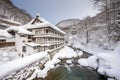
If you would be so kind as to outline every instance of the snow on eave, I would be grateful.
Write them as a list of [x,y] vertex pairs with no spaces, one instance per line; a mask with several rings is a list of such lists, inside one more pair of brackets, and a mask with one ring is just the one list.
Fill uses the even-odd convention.
[[12,26],[8,28],[5,30],[9,32],[10,31],[14,31],[18,33],[19,34],[24,34],[29,35],[33,35],[33,33],[21,27]]
[[9,38],[13,36],[6,31],[7,30],[1,30],[0,28],[0,37]]
[[26,43],[26,45],[31,47],[44,46],[50,46],[52,44],[41,44],[30,42],[28,43]]
[[41,45],[36,43],[30,42],[25,44],[32,47],[40,46]]
[[47,46],[47,47],[51,45],[52,44],[43,44],[39,46]]
[[22,28],[28,29],[32,29],[39,28],[48,27],[50,25],[47,23],[41,23],[39,24],[33,25],[35,24],[33,24],[25,26]]
[[50,27],[60,32],[65,35],[66,33],[56,26],[52,24],[49,24],[52,26]]

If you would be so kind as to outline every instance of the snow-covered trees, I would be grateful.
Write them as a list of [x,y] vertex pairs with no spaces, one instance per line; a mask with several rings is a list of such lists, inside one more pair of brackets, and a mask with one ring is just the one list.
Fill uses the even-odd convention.
[[31,20],[31,18],[30,14],[26,13],[28,12],[22,9],[17,8],[19,7],[14,6],[10,0],[0,0],[0,5],[1,3],[0,8],[0,18],[3,18],[11,20],[18,22],[22,23],[20,24],[25,24]]
[[104,13],[103,17],[104,15],[106,19],[102,19],[106,21],[104,22],[108,25],[106,25],[107,29],[107,31],[109,35],[108,34],[109,40],[107,41],[114,43],[118,42],[119,40],[120,42],[120,37],[119,39],[120,35],[120,28],[119,30],[120,26],[120,15],[119,17],[120,13],[120,0],[92,0],[96,6],[99,6],[99,8],[102,12],[103,13]]
[[104,11],[112,9],[118,8],[120,3],[120,0],[90,0],[93,1],[94,4],[99,10]]

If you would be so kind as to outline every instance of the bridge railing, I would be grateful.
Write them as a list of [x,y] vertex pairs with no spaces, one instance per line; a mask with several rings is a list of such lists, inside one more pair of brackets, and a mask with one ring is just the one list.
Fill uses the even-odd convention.
[[47,56],[48,56],[48,53],[46,52],[41,52],[34,54],[23,58],[12,61],[7,63],[0,66],[0,79],[2,79],[9,75],[22,69],[30,65],[42,60]]

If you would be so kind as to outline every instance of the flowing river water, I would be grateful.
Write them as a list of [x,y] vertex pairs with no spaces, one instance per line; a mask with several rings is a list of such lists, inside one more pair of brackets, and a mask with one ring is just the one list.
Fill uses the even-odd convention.
[[83,67],[79,65],[73,65],[75,64],[69,65],[65,63],[61,64],[58,64],[60,65],[55,68],[49,71],[47,77],[43,79],[41,78],[36,78],[33,80],[107,80],[107,78],[103,76],[98,73],[96,73],[98,72],[94,70],[87,67]]
[[108,79],[103,76],[99,74],[95,71],[91,69],[85,68],[87,67],[82,67],[78,65],[74,65],[70,66],[65,64],[66,65],[61,65],[57,67],[56,68],[49,71],[47,77],[44,79],[38,78],[40,79],[36,78],[33,80],[106,80]]
[[95,71],[84,67],[76,66],[78,65],[74,66],[76,65],[69,67],[71,66],[65,65],[64,66],[60,66],[55,69],[50,71],[48,74],[48,76],[44,79],[47,80],[108,80],[106,78],[100,75]]
[[[70,65],[65,63],[66,61],[67,60],[63,60],[59,65],[59,66],[56,67],[56,68],[49,71],[47,77],[43,79],[41,78],[36,78],[33,80],[107,80],[107,78],[102,75],[101,75],[96,71],[92,69],[86,68],[88,67],[83,67],[77,64],[78,65],[74,64]],[[91,55],[85,52],[82,53],[84,53],[82,57],[82,58],[86,58],[90,56],[91,56]]]

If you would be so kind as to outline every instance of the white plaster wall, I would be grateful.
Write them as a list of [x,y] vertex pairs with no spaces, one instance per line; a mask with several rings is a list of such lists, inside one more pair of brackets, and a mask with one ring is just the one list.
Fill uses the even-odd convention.
[[34,49],[33,51],[33,47],[27,46],[26,47],[26,53],[29,54],[33,53]]
[[15,46],[18,53],[20,54],[24,53],[22,52],[22,48],[25,43],[22,42],[26,40],[26,38],[24,37],[20,37],[20,35],[16,34],[15,37],[16,35],[15,42]]
[[8,38],[7,37],[6,42],[15,42],[15,37],[13,38]]
[[34,50],[34,48],[30,46],[27,46],[26,44],[26,53],[29,54],[37,53],[38,51],[38,49]]

